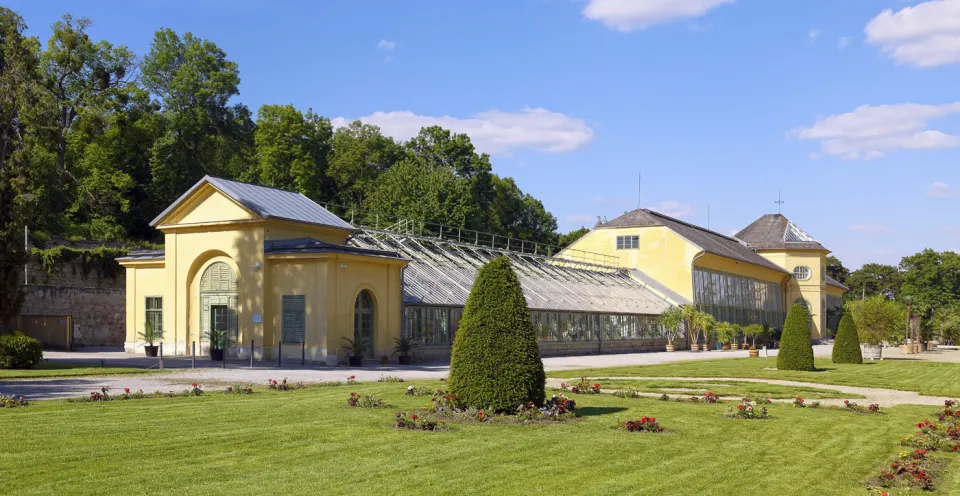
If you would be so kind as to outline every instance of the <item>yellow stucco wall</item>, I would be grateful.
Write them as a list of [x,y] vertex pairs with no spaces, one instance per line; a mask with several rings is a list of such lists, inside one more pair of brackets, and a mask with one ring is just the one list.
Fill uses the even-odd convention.
[[706,253],[699,257],[694,262],[696,267],[760,280],[782,284],[788,275],[784,273],[771,269],[719,256],[712,254]]
[[126,280],[126,317],[125,321],[126,329],[126,342],[133,343],[138,342],[137,333],[145,331],[146,314],[145,309],[147,297],[163,296],[164,267],[161,263],[154,262],[149,264],[138,264],[127,267]]
[[[401,269],[407,263],[403,260],[332,253],[264,256],[264,240],[310,237],[342,245],[350,231],[285,221],[265,220],[239,216],[246,211],[210,187],[202,187],[165,218],[159,227],[165,234],[165,259],[158,262],[123,261],[127,271],[127,349],[133,351],[139,344],[136,335],[145,319],[145,296],[163,296],[164,352],[168,354],[190,354],[192,341],[198,343],[197,353],[205,351],[201,335],[200,278],[211,264],[224,261],[236,274],[238,339],[231,353],[249,357],[251,339],[255,344],[254,355],[275,360],[282,327],[282,295],[304,295],[306,303],[305,339],[308,359],[314,361],[345,360],[343,336],[353,336],[354,302],[361,289],[370,290],[375,302],[374,357],[389,356],[393,348],[393,338],[400,337],[402,296]],[[283,349],[284,356],[300,357],[300,346]],[[263,316],[260,323],[253,322],[256,314]]]
[[840,298],[842,298],[846,291],[841,288],[829,285],[825,285],[825,291],[827,295],[834,296]]
[[[620,267],[635,268],[644,272],[680,295],[692,300],[693,294],[693,280],[692,273],[693,261],[701,249],[666,227],[660,226],[614,229],[594,229],[569,246],[560,256],[576,257],[575,250],[602,254],[618,258]],[[616,250],[616,240],[618,236],[639,236],[639,249]]]

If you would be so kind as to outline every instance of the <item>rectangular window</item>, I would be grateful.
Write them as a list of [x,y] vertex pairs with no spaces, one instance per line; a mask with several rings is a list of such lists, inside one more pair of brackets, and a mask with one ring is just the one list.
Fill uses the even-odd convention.
[[163,332],[162,303],[162,297],[146,297],[145,316],[146,322],[150,324],[156,332]]
[[304,342],[305,334],[305,296],[301,295],[282,295],[282,341],[286,343],[300,343]]
[[631,249],[638,249],[639,245],[639,236],[617,236],[617,242],[616,250]]

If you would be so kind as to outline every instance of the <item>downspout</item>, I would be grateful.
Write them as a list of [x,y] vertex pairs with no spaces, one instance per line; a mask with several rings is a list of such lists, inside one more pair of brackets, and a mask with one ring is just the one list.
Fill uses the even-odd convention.
[[[696,261],[706,253],[705,250],[702,250],[696,254],[691,261],[691,296],[690,300],[693,307],[697,309],[697,305],[695,289],[695,279]],[[688,349],[692,349],[692,344],[690,336],[690,329],[685,329],[688,343]]]

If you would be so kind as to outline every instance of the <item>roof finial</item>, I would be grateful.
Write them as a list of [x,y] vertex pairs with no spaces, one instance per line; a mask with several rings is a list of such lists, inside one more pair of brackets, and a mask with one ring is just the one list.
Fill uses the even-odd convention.
[[778,205],[778,214],[781,214],[781,205],[786,202],[782,200],[780,190],[778,190],[778,200],[774,202]]

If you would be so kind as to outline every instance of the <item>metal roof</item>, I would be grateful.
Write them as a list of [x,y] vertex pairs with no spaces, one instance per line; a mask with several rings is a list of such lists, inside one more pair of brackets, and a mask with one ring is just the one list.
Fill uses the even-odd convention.
[[580,264],[574,261],[431,238],[371,229],[366,229],[347,240],[349,245],[363,248],[397,252],[411,261],[404,270],[403,283],[404,305],[443,306],[464,306],[479,268],[495,257],[503,255],[509,258],[520,282],[529,307],[534,310],[604,313],[658,315],[672,304],[624,270]]
[[755,252],[739,240],[696,225],[692,224],[646,209],[636,209],[599,226],[597,229],[663,226],[668,228],[708,253],[739,261],[748,263],[783,273],[787,271]]
[[734,236],[746,243],[751,248],[757,250],[769,249],[780,250],[788,249],[809,250],[828,250],[815,239],[781,214],[767,214],[762,216]]
[[826,280],[826,284],[829,285],[848,291],[851,289],[833,278],[829,276],[827,276]]
[[178,205],[204,184],[210,185],[264,219],[269,218],[280,219],[351,230],[356,228],[300,193],[213,177],[205,176],[152,221],[150,226],[155,226]]
[[264,253],[268,255],[273,254],[329,253],[340,253],[387,258],[403,259],[398,252],[364,248],[355,246],[333,244],[310,238],[299,238],[288,240],[267,240],[264,244]]

